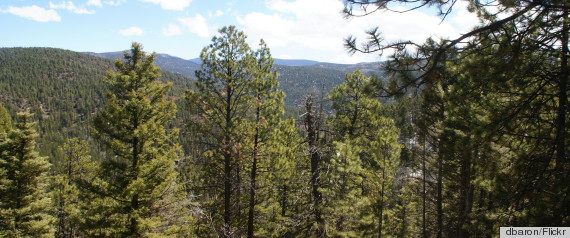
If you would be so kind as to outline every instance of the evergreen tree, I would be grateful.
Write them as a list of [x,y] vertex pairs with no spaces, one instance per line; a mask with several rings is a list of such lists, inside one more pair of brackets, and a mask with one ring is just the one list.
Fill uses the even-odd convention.
[[199,158],[202,174],[203,186],[213,188],[196,192],[205,198],[217,198],[203,200],[205,207],[212,207],[207,211],[212,216],[216,229],[207,231],[205,233],[215,232],[224,237],[232,237],[245,231],[244,227],[246,219],[236,219],[240,217],[248,217],[245,213],[246,195],[243,182],[246,177],[243,158],[247,156],[244,149],[248,133],[246,120],[255,102],[252,93],[252,83],[256,79],[255,58],[252,51],[245,41],[246,37],[244,33],[232,26],[220,28],[218,36],[214,37],[211,44],[203,49],[200,56],[202,61],[201,70],[197,71],[196,91],[188,91],[187,98],[195,109],[197,116],[191,126],[198,134],[198,143],[204,144],[202,152],[203,158]]
[[32,120],[32,115],[28,112],[19,112],[17,116],[15,128],[10,131],[9,136],[1,141],[0,150],[0,195],[0,236],[15,237],[53,237],[54,232],[53,225],[53,218],[50,214],[51,205],[51,201],[47,193],[47,187],[48,173],[50,165],[46,157],[42,157],[38,154],[35,141],[37,135],[34,129],[35,124]]
[[11,129],[12,125],[10,116],[6,109],[0,103],[0,134],[4,134],[4,137]]
[[282,121],[270,130],[266,141],[260,149],[259,179],[257,183],[256,204],[256,211],[255,218],[257,222],[256,237],[300,237],[308,235],[308,228],[305,220],[311,213],[310,204],[306,204],[311,195],[308,186],[310,179],[310,172],[308,174],[309,162],[306,158],[306,151],[293,119]]
[[91,226],[90,236],[112,236],[143,237],[160,234],[162,236],[177,235],[188,227],[182,227],[188,220],[189,213],[181,203],[185,201],[177,181],[176,163],[181,157],[181,147],[173,142],[177,133],[177,129],[170,129],[169,124],[175,115],[176,108],[173,102],[166,100],[165,94],[170,86],[159,81],[159,68],[153,65],[155,54],[148,55],[143,52],[140,44],[133,43],[131,50],[124,53],[124,60],[117,60],[115,64],[117,72],[109,72],[105,79],[110,89],[107,95],[107,105],[98,114],[94,122],[94,136],[101,144],[106,153],[98,172],[98,176],[89,186],[101,197],[91,203],[93,216],[89,222]]
[[[568,63],[569,42],[568,3],[564,1],[496,1],[492,4],[469,0],[469,10],[477,15],[481,24],[458,38],[435,43],[431,39],[421,46],[408,41],[384,42],[378,30],[368,31],[370,39],[361,49],[354,38],[347,38],[346,45],[352,52],[381,52],[387,49],[395,49],[393,60],[385,64],[391,75],[397,74],[399,80],[380,88],[383,96],[406,93],[410,88],[422,89],[424,105],[422,136],[426,139],[429,157],[435,158],[432,168],[423,171],[435,174],[437,237],[451,236],[466,237],[483,234],[489,235],[500,226],[511,225],[523,226],[564,225],[570,221],[567,215],[570,202],[567,195],[570,178],[568,171],[568,85],[570,74]],[[351,16],[368,7],[390,8],[390,2],[409,3],[405,1],[393,0],[366,3],[348,0],[345,13]],[[447,16],[457,0],[443,2],[417,1],[421,6],[436,6],[442,16]]]
[[52,191],[53,203],[55,208],[56,226],[56,237],[78,237],[82,236],[81,230],[89,228],[85,228],[89,200],[94,198],[92,194],[81,187],[81,181],[92,181],[95,170],[95,164],[92,160],[89,154],[89,147],[87,142],[75,138],[70,140],[60,148],[64,155],[65,160],[60,162],[62,165],[58,166],[52,179],[53,180]]
[[279,232],[288,232],[290,227],[277,223],[285,220],[286,215],[276,211],[282,211],[279,197],[285,196],[278,192],[282,176],[291,174],[287,167],[280,167],[276,165],[292,165],[285,160],[293,160],[293,156],[298,156],[298,145],[291,141],[297,141],[291,122],[282,121],[284,93],[278,87],[277,75],[269,50],[262,39],[258,49],[254,52],[245,42],[245,35],[232,26],[220,28],[220,35],[213,38],[213,43],[201,52],[202,68],[197,73],[197,90],[188,92],[187,97],[195,111],[191,128],[197,134],[198,156],[194,172],[195,180],[202,180],[193,190],[200,195],[207,219],[203,219],[203,229],[198,233],[203,236],[216,234],[220,236],[231,237],[245,235],[249,237],[275,235]]
[[253,108],[253,117],[250,123],[252,128],[251,139],[251,157],[249,196],[247,234],[248,237],[254,237],[255,228],[256,206],[258,202],[256,196],[258,189],[259,168],[270,168],[272,158],[270,151],[279,149],[270,147],[283,146],[275,143],[270,143],[270,140],[278,139],[273,134],[280,128],[281,118],[283,114],[283,101],[284,95],[282,91],[278,89],[277,73],[273,66],[273,60],[269,50],[263,40],[260,41],[260,47],[255,53],[255,71],[253,72],[254,78],[251,84],[254,107]]
[[320,140],[320,118],[314,110],[312,95],[309,95],[305,102],[305,113],[304,124],[306,131],[306,147],[310,163],[310,185],[311,195],[308,203],[311,204],[311,216],[308,220],[308,226],[312,232],[308,234],[308,235],[320,238],[327,236],[326,231],[326,222],[323,213],[323,196],[322,191],[323,187],[322,176],[325,160],[328,156],[327,149]]
[[371,80],[357,71],[346,76],[344,83],[334,88],[330,94],[335,112],[330,119],[331,128],[336,132],[333,141],[336,153],[331,160],[331,171],[327,176],[332,183],[327,192],[329,203],[327,207],[332,207],[328,225],[331,235],[346,237],[381,236],[395,233],[395,229],[385,229],[388,218],[393,213],[389,210],[395,206],[392,189],[395,181],[400,148],[398,141],[398,132],[392,119],[385,117],[383,108],[370,87]]

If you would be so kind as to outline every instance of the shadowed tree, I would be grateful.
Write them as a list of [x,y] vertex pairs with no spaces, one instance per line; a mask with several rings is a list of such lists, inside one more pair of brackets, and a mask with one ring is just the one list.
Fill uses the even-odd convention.
[[18,113],[15,126],[9,133],[8,137],[0,139],[0,195],[0,236],[13,237],[53,237],[54,233],[53,224],[54,218],[50,215],[51,201],[47,193],[48,177],[48,173],[50,165],[46,157],[42,157],[38,154],[35,141],[37,135],[34,129],[35,124],[32,120],[32,114],[26,111]]

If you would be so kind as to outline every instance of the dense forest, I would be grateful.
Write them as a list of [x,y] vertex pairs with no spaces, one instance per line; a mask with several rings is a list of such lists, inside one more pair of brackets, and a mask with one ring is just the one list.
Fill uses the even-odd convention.
[[[368,41],[360,43],[355,37],[346,38],[345,47],[351,52],[375,53],[393,52],[377,71],[330,68],[275,65],[269,49],[262,39],[257,46],[247,45],[245,33],[232,26],[223,27],[200,54],[200,65],[191,76],[174,73],[176,66],[162,71],[157,65],[161,56],[144,52],[137,42],[115,62],[89,54],[46,48],[0,48],[0,237],[497,237],[501,226],[570,226],[570,174],[568,125],[569,37],[568,5],[562,1],[501,1],[493,12],[480,1],[470,1],[470,10],[479,16],[481,25],[453,40],[428,39],[423,45],[409,41],[385,42],[379,30],[368,31]],[[389,7],[389,1],[347,1],[344,13],[348,17],[361,17]],[[450,4],[425,0],[419,7],[436,5],[442,16],[450,13]]]

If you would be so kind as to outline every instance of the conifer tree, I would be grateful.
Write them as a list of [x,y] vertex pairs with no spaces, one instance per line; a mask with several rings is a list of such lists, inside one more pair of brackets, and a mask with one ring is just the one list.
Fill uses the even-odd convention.
[[82,236],[81,230],[86,229],[85,226],[89,201],[94,198],[92,194],[81,187],[81,181],[92,181],[95,170],[95,164],[92,160],[89,154],[89,147],[87,141],[83,141],[76,138],[73,138],[59,148],[64,154],[64,159],[52,178],[53,181],[52,190],[53,203],[55,208],[56,228],[56,237],[78,237]]
[[246,120],[251,110],[254,99],[252,92],[252,83],[255,78],[255,58],[253,52],[245,41],[246,35],[232,26],[220,28],[218,36],[214,37],[211,44],[203,49],[200,56],[202,62],[201,69],[197,72],[196,91],[188,91],[187,98],[195,109],[197,115],[191,126],[198,134],[199,143],[204,145],[200,164],[202,175],[196,176],[203,180],[203,186],[213,188],[207,190],[195,191],[205,197],[215,197],[219,199],[204,200],[204,206],[213,208],[208,211],[213,218],[216,229],[203,232],[210,233],[215,232],[224,237],[234,236],[245,231],[244,222],[248,219],[236,219],[240,217],[246,217],[244,206],[246,195],[242,182],[246,176],[243,163],[245,142],[248,134]]
[[331,128],[334,128],[335,134],[333,142],[336,152],[330,163],[331,171],[327,176],[331,182],[330,186],[325,190],[329,200],[327,207],[331,207],[330,216],[327,226],[331,235],[350,237],[375,236],[381,237],[386,234],[396,234],[393,230],[385,229],[389,207],[395,206],[389,202],[396,173],[400,148],[398,141],[398,132],[392,119],[385,117],[382,106],[370,89],[370,78],[357,71],[346,76],[344,83],[335,87],[331,92],[330,96],[335,112],[330,119]]
[[0,104],[0,134],[4,133],[8,133],[11,129],[11,118],[9,114],[5,108]]
[[[563,194],[568,194],[569,171],[568,108],[568,85],[570,74],[568,59],[570,26],[568,19],[568,1],[492,1],[493,3],[469,0],[467,9],[479,17],[480,25],[454,39],[445,39],[436,44],[432,39],[422,46],[409,41],[384,42],[379,30],[368,31],[369,40],[361,48],[354,37],[347,38],[346,45],[351,52],[383,52],[387,49],[394,49],[393,61],[384,64],[391,74],[406,75],[398,82],[380,89],[384,96],[401,94],[413,88],[427,92],[423,97],[431,115],[424,115],[427,120],[424,132],[430,149],[437,154],[435,166],[437,198],[437,237],[448,235],[468,237],[474,234],[490,234],[501,226],[540,226],[546,224],[568,224],[569,198]],[[367,14],[369,9],[389,9],[392,3],[409,4],[409,1],[394,0],[363,2],[348,0],[345,11],[347,15]],[[443,18],[451,13],[458,0],[437,2],[417,0],[417,8],[435,6]]]
[[51,205],[51,201],[46,190],[47,188],[48,173],[50,165],[46,157],[42,157],[38,154],[35,141],[37,135],[34,129],[35,124],[32,120],[32,114],[26,111],[18,113],[16,121],[15,128],[10,131],[8,138],[4,139],[0,142],[0,183],[0,236],[13,237],[53,237],[54,232],[53,225],[53,218],[50,214]]
[[306,114],[305,112],[304,125],[307,132],[307,136],[306,140],[307,144],[308,155],[310,162],[310,185],[311,195],[309,203],[312,205],[311,214],[308,225],[313,232],[311,235],[320,238],[328,236],[326,235],[325,220],[323,216],[323,207],[322,180],[323,164],[325,156],[325,152],[319,141],[320,137],[320,121],[314,109],[312,95],[308,96],[305,102]]
[[201,70],[197,71],[197,91],[188,91],[187,98],[194,110],[195,115],[190,128],[197,134],[196,143],[200,147],[193,176],[200,181],[193,191],[199,195],[207,217],[212,219],[205,219],[199,236],[215,235],[227,237],[244,236],[250,237],[274,235],[278,232],[286,232],[287,228],[271,227],[283,220],[285,215],[277,216],[275,211],[280,210],[279,193],[275,183],[283,183],[279,178],[292,171],[282,172],[288,169],[277,165],[290,165],[286,160],[298,155],[294,151],[299,147],[291,141],[298,141],[291,122],[282,121],[284,93],[278,89],[277,73],[273,65],[273,59],[265,43],[262,39],[257,50],[253,51],[245,41],[246,36],[232,25],[219,30],[220,35],[213,38],[213,43],[201,52],[202,63]]
[[[253,71],[254,79],[251,84],[254,107],[253,108],[253,117],[250,124],[253,130],[251,141],[251,158],[250,177],[248,213],[247,237],[254,237],[255,227],[255,208],[257,203],[256,196],[259,182],[258,181],[259,174],[258,169],[261,167],[269,167],[270,154],[269,141],[276,138],[272,135],[280,126],[281,121],[280,117],[283,113],[283,99],[284,95],[278,88],[277,73],[273,66],[273,60],[269,50],[263,40],[260,41],[260,47],[255,53],[255,71]],[[274,143],[272,146],[283,146]]]
[[180,205],[183,200],[175,169],[175,163],[180,159],[181,153],[180,146],[173,142],[178,130],[169,128],[169,123],[176,114],[175,104],[164,97],[170,85],[159,81],[159,68],[152,64],[156,54],[146,55],[139,43],[133,43],[130,52],[125,52],[124,59],[115,61],[116,72],[109,72],[105,79],[110,89],[107,95],[107,105],[98,114],[94,122],[94,136],[101,144],[106,153],[98,172],[98,177],[89,185],[101,198],[92,203],[94,219],[90,221],[92,235],[143,237],[160,234],[162,236],[175,235],[183,229],[182,225],[190,214]]

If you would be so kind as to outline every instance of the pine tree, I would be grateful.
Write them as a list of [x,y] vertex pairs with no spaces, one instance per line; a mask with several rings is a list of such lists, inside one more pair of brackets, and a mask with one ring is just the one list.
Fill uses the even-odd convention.
[[203,49],[200,56],[202,62],[201,69],[197,72],[196,91],[188,91],[187,97],[197,114],[192,124],[192,129],[198,133],[198,143],[202,144],[202,158],[198,158],[202,174],[195,176],[203,181],[202,186],[212,188],[207,190],[195,191],[205,197],[217,197],[217,199],[203,201],[205,206],[214,208],[208,210],[213,219],[216,229],[202,232],[205,234],[215,232],[224,237],[234,236],[244,232],[245,219],[236,219],[240,217],[246,217],[245,211],[246,195],[243,182],[246,177],[243,158],[247,156],[244,149],[248,135],[246,120],[250,114],[251,108],[255,102],[252,93],[252,84],[256,77],[255,60],[253,52],[245,41],[246,35],[232,26],[220,28],[218,36],[214,37],[211,44]]
[[0,181],[0,226],[0,236],[15,237],[53,237],[54,231],[52,224],[54,219],[50,214],[51,202],[47,192],[47,187],[48,173],[50,165],[46,157],[42,157],[38,154],[35,141],[37,135],[34,129],[35,124],[32,120],[32,115],[28,112],[19,112],[17,116],[15,128],[11,130],[7,139],[3,140],[0,145],[0,171],[2,171]]
[[346,76],[344,83],[335,87],[330,94],[335,112],[330,119],[330,123],[335,133],[333,142],[336,153],[331,160],[331,171],[327,176],[332,185],[325,190],[330,201],[327,207],[333,207],[328,223],[329,231],[332,235],[348,237],[376,236],[380,237],[386,234],[395,234],[394,229],[384,229],[390,209],[394,204],[389,200],[393,196],[391,189],[394,184],[400,149],[398,141],[398,132],[392,119],[385,117],[382,105],[376,98],[370,87],[371,79],[357,71]]
[[98,177],[89,185],[101,198],[92,202],[94,217],[90,222],[92,226],[91,235],[142,237],[159,234],[163,236],[174,235],[182,229],[181,225],[187,222],[188,213],[180,203],[184,201],[177,180],[175,165],[181,156],[181,148],[174,141],[178,130],[169,128],[169,124],[176,112],[175,104],[164,97],[170,85],[159,82],[159,68],[152,64],[156,54],[146,55],[139,43],[133,43],[130,53],[125,52],[124,61],[119,59],[115,64],[117,72],[109,72],[105,79],[110,89],[107,95],[107,105],[98,114],[94,122],[94,136],[101,144],[106,153],[98,172]]
[[[0,134],[4,133],[4,137],[11,129],[12,124],[11,122],[11,118],[9,114],[5,108],[0,104]],[[0,136],[1,138],[1,134]]]
[[305,235],[307,231],[305,220],[311,213],[310,204],[306,204],[310,196],[310,190],[307,186],[310,180],[310,172],[308,174],[309,162],[306,158],[306,151],[293,119],[282,121],[269,131],[269,137],[260,149],[260,170],[256,194],[255,217],[257,225],[254,237],[299,237]]
[[[258,182],[259,172],[259,168],[270,168],[269,163],[272,158],[270,156],[270,151],[276,148],[268,148],[271,140],[277,139],[273,135],[277,129],[281,128],[280,124],[283,111],[283,101],[284,95],[278,88],[277,73],[273,66],[273,60],[269,50],[263,40],[260,41],[260,47],[255,53],[256,62],[255,63],[254,79],[251,84],[254,107],[253,108],[253,117],[250,123],[253,130],[251,141],[251,158],[248,215],[247,232],[247,237],[254,237],[255,228],[255,213],[257,201],[256,194],[258,191],[258,186],[262,181]],[[272,146],[284,146],[273,143]]]
[[56,237],[81,237],[81,231],[85,228],[89,200],[93,199],[93,195],[81,187],[81,181],[92,181],[95,170],[95,164],[92,160],[89,154],[89,147],[87,142],[75,138],[70,140],[59,148],[64,154],[64,160],[54,176],[52,178],[53,181],[52,190],[53,203],[55,208],[56,226]]
[[327,236],[325,220],[323,216],[323,195],[322,193],[323,185],[322,181],[323,163],[326,156],[325,150],[319,141],[320,137],[320,119],[314,109],[312,95],[309,95],[305,102],[305,107],[306,111],[304,121],[304,125],[306,129],[307,133],[306,141],[307,145],[308,155],[310,163],[310,185],[311,195],[309,203],[312,205],[311,213],[311,217],[308,221],[308,225],[312,231],[310,235],[316,237],[321,238]]

